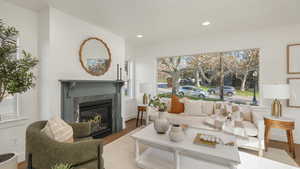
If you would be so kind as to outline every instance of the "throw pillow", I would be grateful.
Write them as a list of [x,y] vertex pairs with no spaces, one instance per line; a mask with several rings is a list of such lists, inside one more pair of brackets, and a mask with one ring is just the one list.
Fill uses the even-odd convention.
[[235,120],[241,120],[240,109],[238,105],[232,105],[232,119]]
[[247,121],[252,122],[252,114],[251,107],[249,106],[242,106],[240,111],[241,113],[241,115],[244,121]]
[[226,112],[231,113],[232,113],[232,104],[227,103],[227,105],[225,102],[225,108]]
[[214,114],[220,116],[222,116],[226,111],[225,106],[223,102],[215,102],[214,107]]
[[240,111],[240,109],[239,105],[233,104],[232,107],[232,112]]
[[191,99],[186,98],[188,97],[184,97],[180,99],[179,98],[180,103],[184,103],[190,100]]
[[210,101],[203,101],[202,104],[202,113],[208,115],[212,115],[214,112],[214,102]]
[[221,109],[223,104],[222,102],[216,102],[215,105],[215,109]]
[[49,120],[48,121],[46,125],[42,130],[42,132],[45,132],[48,136],[49,137],[59,142],[62,142],[71,143],[74,141],[73,138],[73,128],[65,122],[58,116],[54,116]]
[[184,113],[188,115],[195,116],[207,116],[207,114],[203,113],[202,110],[202,103],[203,105],[202,101],[198,101],[188,100],[190,101],[186,101],[184,107],[185,105],[185,109]]
[[172,95],[171,102],[171,109],[170,113],[172,113],[179,114],[184,112],[184,104],[179,101],[179,99],[176,95]]
[[47,136],[53,139],[54,139],[54,135],[52,131],[48,122],[47,122],[45,126],[41,131],[45,133]]

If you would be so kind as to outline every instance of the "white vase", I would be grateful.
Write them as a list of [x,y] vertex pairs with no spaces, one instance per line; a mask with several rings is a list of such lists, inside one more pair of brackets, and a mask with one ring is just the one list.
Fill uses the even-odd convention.
[[12,153],[10,154],[6,154],[0,155],[0,169],[17,169],[17,158],[16,154]]
[[172,125],[171,130],[170,128],[169,136],[170,140],[176,142],[180,142],[184,140],[185,135],[181,126],[179,125]]
[[154,122],[154,127],[157,133],[161,134],[165,134],[168,131],[169,127],[169,123],[167,119],[165,118],[164,113],[166,112],[160,112],[159,110],[159,115],[157,119]]

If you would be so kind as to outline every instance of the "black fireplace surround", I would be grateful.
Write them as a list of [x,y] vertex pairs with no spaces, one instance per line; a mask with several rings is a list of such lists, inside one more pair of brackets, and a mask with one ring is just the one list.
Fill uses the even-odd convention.
[[85,122],[93,120],[97,116],[101,116],[101,124],[96,124],[92,123],[92,136],[96,138],[101,138],[110,134],[118,132],[122,129],[121,104],[121,88],[124,83],[123,81],[115,81],[73,80],[61,80],[61,103],[62,117],[65,121],[72,122]]

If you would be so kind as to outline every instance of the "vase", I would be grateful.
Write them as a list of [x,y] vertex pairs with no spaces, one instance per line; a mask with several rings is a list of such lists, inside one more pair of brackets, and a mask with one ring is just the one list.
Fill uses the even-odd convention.
[[10,154],[4,154],[0,155],[0,169],[17,169],[17,158],[16,154],[12,153],[8,153]]
[[176,124],[172,125],[172,126],[170,130],[169,135],[170,140],[176,142],[180,142],[184,140],[185,135],[181,126]]
[[159,110],[159,115],[157,119],[154,122],[154,127],[157,133],[161,134],[165,134],[168,131],[169,127],[169,123],[167,119],[165,118],[164,113],[166,112],[160,112]]

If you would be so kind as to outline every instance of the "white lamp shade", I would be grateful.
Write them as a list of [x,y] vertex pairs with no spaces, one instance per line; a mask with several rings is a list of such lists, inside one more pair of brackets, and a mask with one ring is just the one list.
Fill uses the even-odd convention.
[[270,84],[266,85],[263,85],[263,94],[264,98],[269,99],[281,99],[281,100],[285,99],[289,99],[290,95],[289,86],[288,84]]
[[141,83],[139,87],[140,89],[140,93],[151,93],[152,91],[152,85],[149,83]]

